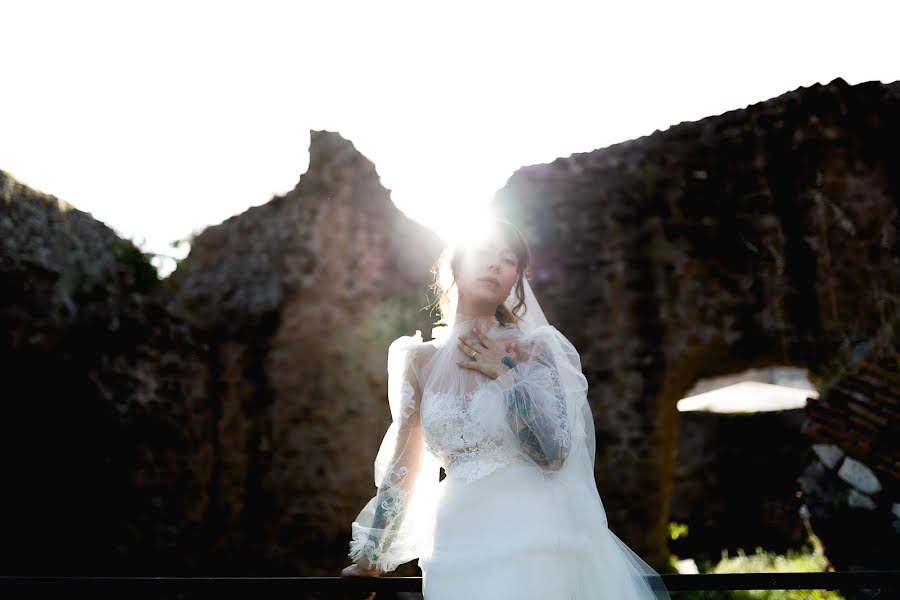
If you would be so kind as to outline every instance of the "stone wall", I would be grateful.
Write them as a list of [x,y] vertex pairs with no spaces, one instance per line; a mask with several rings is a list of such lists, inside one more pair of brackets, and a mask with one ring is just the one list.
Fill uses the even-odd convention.
[[838,78],[828,84],[800,88],[775,98],[597,150],[519,169],[496,196],[497,212],[523,228],[537,257],[532,286],[550,318],[581,352],[597,428],[597,479],[613,529],[651,564],[660,564],[666,555],[669,497],[672,489],[678,424],[676,402],[700,379],[771,365],[805,367],[817,387],[884,326],[900,306],[900,248],[897,234],[900,187],[900,83],[869,82],[852,86]]
[[209,484],[218,509],[203,516],[205,530],[219,532],[215,544],[232,553],[236,569],[298,568],[305,573],[337,573],[346,564],[351,521],[374,492],[373,461],[390,419],[386,398],[387,347],[392,339],[419,329],[430,334],[430,317],[422,308],[428,303],[429,269],[441,250],[436,236],[395,208],[372,163],[336,133],[312,132],[309,168],[292,191],[202,232],[193,241],[189,255],[165,284],[174,311],[182,313],[213,347],[215,384],[210,393],[218,404],[212,433],[218,461]]
[[391,418],[386,401],[386,352],[391,339],[420,329],[429,333],[432,320],[425,310],[430,267],[440,250],[436,236],[395,209],[372,164],[336,133],[312,132],[309,168],[292,191],[202,232],[193,239],[191,252],[169,279],[160,283],[146,256],[103,224],[52,196],[31,190],[0,172],[0,290],[0,353],[5,373],[2,466],[8,478],[0,502],[4,570],[11,573],[98,574],[335,574],[346,564],[351,520],[374,492],[373,460]]
[[860,356],[846,364],[830,382],[821,397],[808,403],[802,432],[813,442],[813,452],[800,479],[803,492],[801,513],[822,541],[829,559],[840,569],[897,569],[900,565],[900,337],[897,319],[886,328],[883,336],[874,338],[868,347],[861,349]]
[[91,216],[52,196],[32,190],[0,171],[0,362],[3,366],[3,417],[0,421],[0,468],[5,476],[0,498],[0,558],[5,573],[75,575],[178,571],[197,556],[191,554],[199,533],[193,525],[211,508],[208,485],[215,456],[209,433],[214,406],[208,390],[213,378],[209,351],[188,325],[153,297],[159,283],[154,269],[137,248]]

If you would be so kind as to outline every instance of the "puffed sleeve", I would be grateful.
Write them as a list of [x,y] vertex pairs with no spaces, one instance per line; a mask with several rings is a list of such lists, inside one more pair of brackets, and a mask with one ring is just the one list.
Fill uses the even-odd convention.
[[420,556],[428,549],[430,530],[429,523],[433,517],[434,493],[439,480],[439,464],[426,451],[420,411],[421,389],[417,351],[422,345],[421,333],[417,331],[415,336],[402,336],[392,343],[388,351],[388,393],[392,422],[383,439],[374,463],[374,482],[378,490],[353,521],[349,557],[356,563],[364,556],[383,573],[391,571],[401,564]]
[[498,387],[501,395],[508,425],[518,444],[518,451],[528,462],[548,472],[561,469],[569,456],[574,438],[584,439],[584,399],[588,383],[581,371],[579,355],[569,341],[552,326],[542,326],[517,340],[518,347],[514,357],[516,365],[495,379],[491,384]]

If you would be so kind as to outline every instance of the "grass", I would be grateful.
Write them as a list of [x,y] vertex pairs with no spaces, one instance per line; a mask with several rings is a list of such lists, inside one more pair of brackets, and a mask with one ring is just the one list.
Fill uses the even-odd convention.
[[[809,541],[800,550],[789,550],[786,555],[780,555],[757,547],[753,554],[747,554],[743,549],[739,549],[736,556],[729,556],[727,551],[723,551],[719,562],[703,561],[697,565],[699,573],[754,573],[777,572],[821,572],[832,570],[827,558],[823,554],[821,542],[814,536],[810,536]],[[841,594],[832,590],[739,590],[727,591],[670,592],[672,600],[845,600]],[[672,563],[680,559],[673,557]]]

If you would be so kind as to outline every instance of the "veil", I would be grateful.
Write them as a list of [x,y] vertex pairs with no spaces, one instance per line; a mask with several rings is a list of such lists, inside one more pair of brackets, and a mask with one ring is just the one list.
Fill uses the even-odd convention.
[[[514,335],[521,347],[529,348],[530,356],[516,360],[520,377],[537,392],[540,382],[557,391],[552,397],[560,409],[546,420],[565,428],[570,435],[566,457],[560,468],[539,472],[553,496],[553,514],[545,516],[559,528],[552,533],[556,541],[567,540],[582,547],[576,571],[578,597],[612,597],[624,600],[670,600],[660,575],[624,543],[609,529],[607,517],[595,480],[596,435],[592,411],[587,398],[588,384],[581,367],[580,354],[566,337],[548,321],[527,278],[523,276],[525,309],[516,323],[503,328],[504,334]],[[422,448],[420,398],[433,386],[453,387],[460,371],[449,366],[454,357],[450,352],[422,361],[427,346],[418,330],[414,336],[401,336],[390,346],[388,361],[389,385],[388,392],[393,422],[384,439],[375,462],[375,481],[380,490],[354,521],[350,556],[355,560],[365,553],[386,572],[409,559],[429,560],[436,503],[440,495],[437,473],[441,466]],[[455,323],[457,297],[451,294],[448,323],[432,329],[432,337],[438,342],[466,323]],[[503,304],[511,310],[516,300],[512,292]],[[389,551],[383,539],[391,539]],[[547,448],[554,441],[546,438]]]
[[[524,291],[525,311],[519,322],[519,327],[526,331],[542,326],[548,326],[549,324],[543,311],[532,290],[527,277],[523,277]],[[512,292],[510,297],[504,302],[511,311],[512,305]]]
[[[612,597],[630,600],[669,600],[670,596],[659,574],[609,529],[607,515],[596,484],[595,473],[596,438],[593,414],[587,399],[587,381],[582,371],[580,355],[570,341],[554,326],[550,324],[527,278],[523,276],[525,309],[514,326],[521,331],[520,341],[536,343],[546,350],[540,361],[553,365],[564,395],[572,438],[569,454],[562,468],[547,475],[547,479],[554,481],[560,510],[568,513],[569,531],[559,531],[560,536],[575,535],[585,540],[587,558],[579,568],[584,597]],[[450,319],[445,327],[435,328],[432,333],[435,338],[448,335],[454,326],[456,295],[450,295]],[[511,311],[515,303],[514,288],[503,304]],[[622,578],[610,578],[610,571],[618,571]]]

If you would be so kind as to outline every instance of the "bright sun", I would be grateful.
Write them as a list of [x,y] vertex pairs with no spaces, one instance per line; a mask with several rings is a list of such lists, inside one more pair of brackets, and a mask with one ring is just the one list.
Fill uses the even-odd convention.
[[437,232],[447,244],[456,246],[467,245],[476,240],[482,239],[487,232],[490,221],[497,217],[490,207],[475,206],[455,213],[445,221]]

